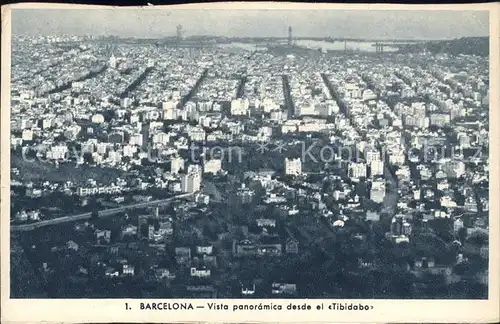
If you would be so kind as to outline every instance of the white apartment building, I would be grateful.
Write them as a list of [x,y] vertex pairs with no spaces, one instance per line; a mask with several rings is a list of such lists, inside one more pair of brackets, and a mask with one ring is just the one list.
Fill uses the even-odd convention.
[[82,196],[87,196],[101,194],[112,194],[121,193],[122,189],[121,187],[117,186],[107,186],[105,187],[81,187],[77,188],[76,193],[77,195]]
[[103,115],[101,114],[96,114],[92,116],[91,121],[92,123],[96,123],[99,124],[104,123],[105,120]]
[[222,168],[222,164],[221,159],[212,159],[204,162],[204,173],[210,173],[214,174],[218,173],[221,169]]
[[211,270],[207,269],[198,269],[194,267],[190,269],[190,273],[192,277],[197,277],[201,278],[206,277],[210,277],[211,273]]
[[370,192],[370,199],[375,202],[378,203],[382,203],[385,197],[386,190],[384,181],[374,181],[373,183],[372,181],[372,186]]
[[152,143],[154,144],[158,144],[165,145],[169,143],[170,138],[169,134],[167,134],[163,132],[159,132],[159,133],[153,135],[152,139]]
[[247,115],[249,112],[249,103],[248,99],[236,99],[231,101],[231,115]]
[[380,153],[377,149],[368,147],[365,147],[364,154],[366,161],[369,165],[372,161],[379,161],[380,159]]
[[201,187],[201,181],[202,179],[200,170],[196,168],[191,168],[193,167],[192,165],[188,167],[188,171],[187,174],[183,174],[181,177],[181,191],[187,193],[193,193],[199,191]]
[[162,105],[164,120],[176,120],[177,118],[177,103],[176,103],[172,101],[166,101],[168,102],[163,102]]
[[389,152],[389,161],[391,164],[398,165],[402,165],[404,164],[406,160],[403,150],[394,150],[391,152]]
[[25,141],[32,141],[33,139],[33,131],[30,129],[24,129],[22,133],[22,140]]
[[302,172],[302,163],[300,159],[301,158],[291,159],[285,158],[285,174],[288,175],[292,175],[296,176],[301,174]]
[[350,163],[348,167],[348,173],[349,177],[353,178],[358,179],[362,177],[366,177],[367,173],[367,165],[364,163]]
[[134,275],[135,271],[135,267],[132,265],[125,264],[124,266],[123,264],[123,275]]
[[63,145],[59,145],[51,147],[50,151],[47,151],[46,154],[46,158],[49,159],[57,160],[61,160],[66,158],[66,155],[69,151],[67,146]]
[[372,178],[374,176],[383,175],[384,173],[384,162],[380,160],[372,160],[370,164],[371,174]]
[[143,144],[143,135],[141,134],[134,134],[132,135],[131,135],[129,140],[129,144],[132,145],[142,146]]
[[170,161],[171,171],[171,172],[176,174],[177,173],[182,169],[184,169],[184,160],[180,157],[172,157]]
[[197,246],[196,248],[197,254],[202,254],[211,255],[213,252],[213,246],[209,245],[210,246]]
[[125,145],[123,148],[123,156],[129,157],[133,157],[134,155],[137,151],[138,150],[136,146],[129,145]]
[[189,138],[193,141],[204,141],[206,138],[206,132],[200,127],[193,127],[193,128],[189,130],[188,134]]
[[357,83],[353,83],[347,82],[344,85],[345,96],[346,98],[355,99],[361,99],[362,97],[362,91]]

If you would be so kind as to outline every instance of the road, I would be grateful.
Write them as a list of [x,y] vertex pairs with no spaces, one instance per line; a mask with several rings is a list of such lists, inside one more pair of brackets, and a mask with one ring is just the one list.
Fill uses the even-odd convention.
[[[58,224],[69,222],[83,220],[91,218],[91,212],[90,212],[80,214],[61,217],[53,219],[40,221],[36,223],[20,225],[11,225],[11,231],[29,231],[41,227]],[[181,199],[189,197],[193,195],[192,193],[187,193],[165,199],[143,202],[125,206],[109,209],[102,210],[98,212],[99,217],[106,216],[110,216],[131,209],[142,208],[162,205],[170,202],[177,199]]]
[[386,165],[384,169],[384,174],[385,180],[389,182],[386,193],[383,203],[382,213],[386,213],[392,216],[395,212],[397,208],[398,196],[398,181]]
[[[386,194],[384,199],[383,204],[382,212],[392,215],[395,213],[397,207],[398,197],[398,185],[397,180],[390,170],[386,164],[384,168],[384,177],[389,183]],[[331,96],[336,100],[342,114],[346,117],[345,109],[345,105],[340,99],[336,90],[324,72],[321,75],[325,84],[329,90]],[[349,119],[352,125],[356,125],[353,118],[355,116],[350,116]],[[384,163],[387,163],[387,159],[384,155],[383,158]],[[364,157],[362,153],[358,151],[359,156]],[[376,88],[372,87],[372,91],[376,92]],[[367,138],[363,138],[364,141]]]

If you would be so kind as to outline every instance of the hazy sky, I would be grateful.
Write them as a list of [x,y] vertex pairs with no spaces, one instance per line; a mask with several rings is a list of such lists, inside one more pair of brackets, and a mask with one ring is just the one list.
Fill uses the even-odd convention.
[[159,37],[175,35],[178,23],[183,26],[186,35],[247,36],[287,36],[287,26],[292,26],[294,36],[343,37],[382,39],[440,39],[470,36],[488,36],[489,32],[488,11],[431,11],[329,10],[231,10],[209,9],[205,10],[181,9],[123,9],[14,9],[12,15],[12,34],[17,35],[56,35],[60,34],[77,35],[111,35],[131,37]]

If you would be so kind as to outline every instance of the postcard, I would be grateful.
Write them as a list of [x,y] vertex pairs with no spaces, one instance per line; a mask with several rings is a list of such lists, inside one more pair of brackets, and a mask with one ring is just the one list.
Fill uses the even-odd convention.
[[277,322],[371,322],[461,322],[474,323],[499,322],[499,176],[500,128],[494,125],[499,118],[500,8],[497,4],[445,5],[365,5],[256,2],[229,2],[168,6],[120,7],[27,3],[2,7],[1,178],[1,317],[5,323],[51,322],[66,323],[146,322],[150,323]]

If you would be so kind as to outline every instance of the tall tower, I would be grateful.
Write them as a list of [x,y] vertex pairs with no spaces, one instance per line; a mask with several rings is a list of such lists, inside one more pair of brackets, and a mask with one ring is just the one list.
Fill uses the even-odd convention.
[[288,31],[288,45],[291,46],[292,46],[292,39],[293,41],[292,34],[292,28],[293,27],[289,26]]
[[180,42],[182,39],[183,33],[183,29],[182,25],[178,25],[176,28],[176,34],[177,42]]

